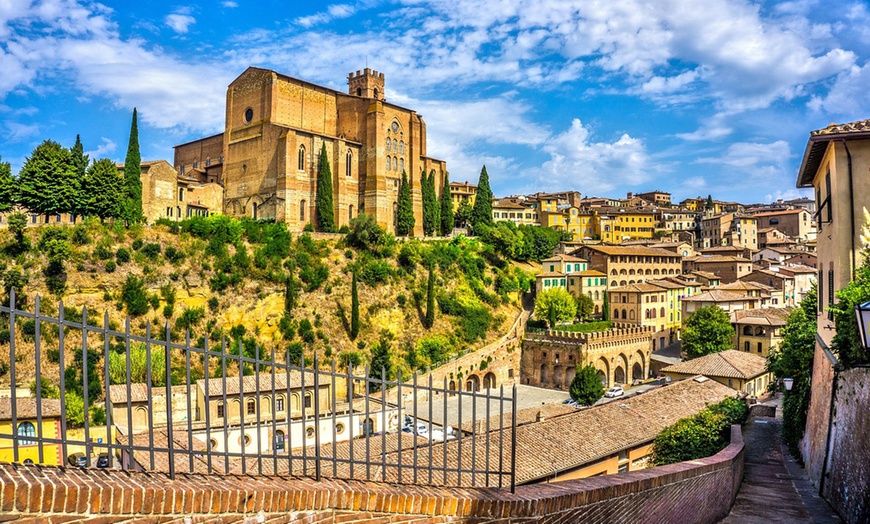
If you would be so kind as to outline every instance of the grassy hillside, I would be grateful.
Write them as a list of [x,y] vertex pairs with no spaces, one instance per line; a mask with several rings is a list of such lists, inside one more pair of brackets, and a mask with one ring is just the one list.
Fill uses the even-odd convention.
[[[74,226],[29,228],[17,234],[14,227],[0,236],[3,252],[0,267],[5,293],[13,286],[29,311],[33,306],[33,296],[42,295],[42,312],[56,317],[58,301],[64,300],[67,318],[80,318],[82,307],[99,326],[106,311],[112,325],[120,328],[129,314],[133,333],[143,334],[150,321],[153,333],[161,333],[168,320],[173,340],[182,341],[188,328],[192,341],[201,347],[207,337],[213,345],[223,338],[252,356],[255,344],[269,352],[274,348],[280,360],[305,358],[309,363],[316,354],[325,365],[366,364],[376,355],[386,355],[392,366],[406,374],[492,340],[509,325],[519,308],[518,291],[529,286],[527,274],[478,242],[461,237],[448,241],[395,240],[364,220],[356,221],[350,235],[290,234],[282,224],[214,217],[126,229],[120,225],[108,226],[92,219]],[[33,345],[33,322],[19,321],[18,351],[24,353],[18,365],[19,383],[27,383],[34,375],[27,349]],[[358,275],[361,330],[355,340],[350,337],[352,271]],[[425,328],[429,267],[434,273],[435,316],[432,328]],[[57,347],[50,329],[43,331],[47,348]],[[45,363],[47,376],[57,377],[57,369],[49,358]],[[0,362],[0,382],[8,382],[7,368]],[[9,341],[5,324],[0,329],[0,344]],[[1,362],[9,353],[0,352]]]

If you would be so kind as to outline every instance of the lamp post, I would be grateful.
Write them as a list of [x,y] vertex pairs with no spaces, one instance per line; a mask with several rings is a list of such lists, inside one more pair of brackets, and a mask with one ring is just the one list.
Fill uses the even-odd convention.
[[791,391],[793,386],[794,380],[793,378],[784,378],[783,381],[785,388],[787,392]]
[[855,306],[857,320],[862,347],[866,350],[870,345],[868,345],[868,331],[870,331],[870,301]]

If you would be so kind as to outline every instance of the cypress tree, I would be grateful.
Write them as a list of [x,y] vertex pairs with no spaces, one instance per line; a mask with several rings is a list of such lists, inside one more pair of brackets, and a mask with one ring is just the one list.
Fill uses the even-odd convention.
[[75,168],[77,177],[77,188],[76,200],[73,206],[72,212],[78,215],[82,215],[87,214],[87,201],[90,196],[85,189],[86,177],[89,164],[89,156],[84,154],[83,146],[80,139],[80,135],[77,134],[75,143],[71,150],[71,160]]
[[608,292],[605,290],[604,295],[602,309],[602,320],[606,321],[610,320],[609,303],[609,299]]
[[70,150],[51,140],[46,140],[35,149],[22,167],[18,180],[18,202],[32,212],[40,214],[54,214],[72,211],[77,199],[77,178],[75,167],[72,162]]
[[413,236],[415,223],[415,219],[413,213],[413,207],[410,189],[406,172],[403,171],[400,185],[397,209],[397,215],[396,234],[399,236]]
[[114,162],[109,159],[101,159],[94,162],[88,169],[88,174],[83,184],[81,213],[98,216],[102,219],[119,217],[124,201],[122,197],[125,181],[119,174]]
[[430,172],[428,182],[431,202],[432,226],[430,235],[438,234],[440,227],[440,206],[437,195],[435,171],[430,169]]
[[492,214],[492,192],[490,187],[489,180],[485,165],[484,165],[481,170],[474,204],[470,221],[473,229],[477,229],[481,225],[492,225],[493,221]]
[[140,222],[143,220],[142,201],[141,160],[138,136],[138,118],[137,109],[134,107],[128,146],[124,167],[124,183],[126,190],[126,196],[121,217],[127,225]]
[[317,217],[317,224],[320,231],[327,232],[336,232],[334,213],[333,194],[332,176],[325,142],[323,142],[320,156],[317,183],[316,209],[315,210]]
[[429,329],[434,325],[435,305],[434,292],[434,272],[430,267],[427,288],[427,299],[426,322],[426,328]]
[[435,229],[433,210],[435,205],[433,192],[431,191],[429,178],[424,170],[421,176],[421,187],[423,211],[423,230],[425,236],[431,236]]
[[2,157],[0,157],[0,212],[5,212],[11,210],[16,201],[16,181],[12,176],[10,163],[2,161]]
[[299,288],[294,276],[291,272],[285,280],[284,308],[286,314],[290,315],[295,307],[298,297],[298,292]]
[[352,292],[350,335],[351,340],[355,340],[358,335],[360,326],[359,319],[359,301],[356,271],[352,271]]
[[450,193],[449,174],[445,172],[444,179],[444,184],[442,190],[440,206],[440,231],[442,236],[447,236],[452,232],[454,225],[454,219],[452,197]]

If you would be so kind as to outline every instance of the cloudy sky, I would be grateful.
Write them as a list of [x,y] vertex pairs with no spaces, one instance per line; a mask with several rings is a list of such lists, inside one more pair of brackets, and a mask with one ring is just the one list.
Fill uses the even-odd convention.
[[35,146],[49,137],[71,147],[78,133],[91,156],[124,160],[132,107],[139,107],[142,158],[172,160],[174,145],[222,130],[226,86],[248,66],[264,67],[344,91],[347,73],[367,66],[385,73],[387,100],[418,110],[428,122],[430,155],[447,160],[452,180],[476,181],[481,166],[486,163],[496,195],[547,190],[579,189],[583,194],[621,196],[628,191],[670,190],[676,199],[701,195],[747,203],[799,196],[793,185],[809,132],[829,124],[870,118],[870,10],[866,1],[826,0],[763,2],[740,0],[394,0],[365,0],[353,3],[303,2],[288,0],[219,0],[181,3],[0,0],[0,156],[17,170]]

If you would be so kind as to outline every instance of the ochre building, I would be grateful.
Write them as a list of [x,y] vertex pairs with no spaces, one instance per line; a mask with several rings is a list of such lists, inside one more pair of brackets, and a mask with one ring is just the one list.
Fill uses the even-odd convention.
[[215,157],[221,160],[216,172],[224,188],[224,214],[282,221],[292,230],[301,230],[308,222],[315,223],[316,185],[320,155],[324,144],[331,169],[336,227],[344,225],[361,212],[371,215],[385,228],[394,232],[400,181],[403,170],[407,173],[412,194],[416,235],[422,235],[421,174],[434,171],[436,192],[440,195],[446,170],[446,162],[428,157],[426,124],[416,111],[387,102],[384,95],[384,74],[367,68],[348,75],[348,92],[344,93],[265,69],[250,67],[230,84],[227,91],[225,131],[221,134],[176,146],[174,164],[180,174],[195,166],[213,165]]

